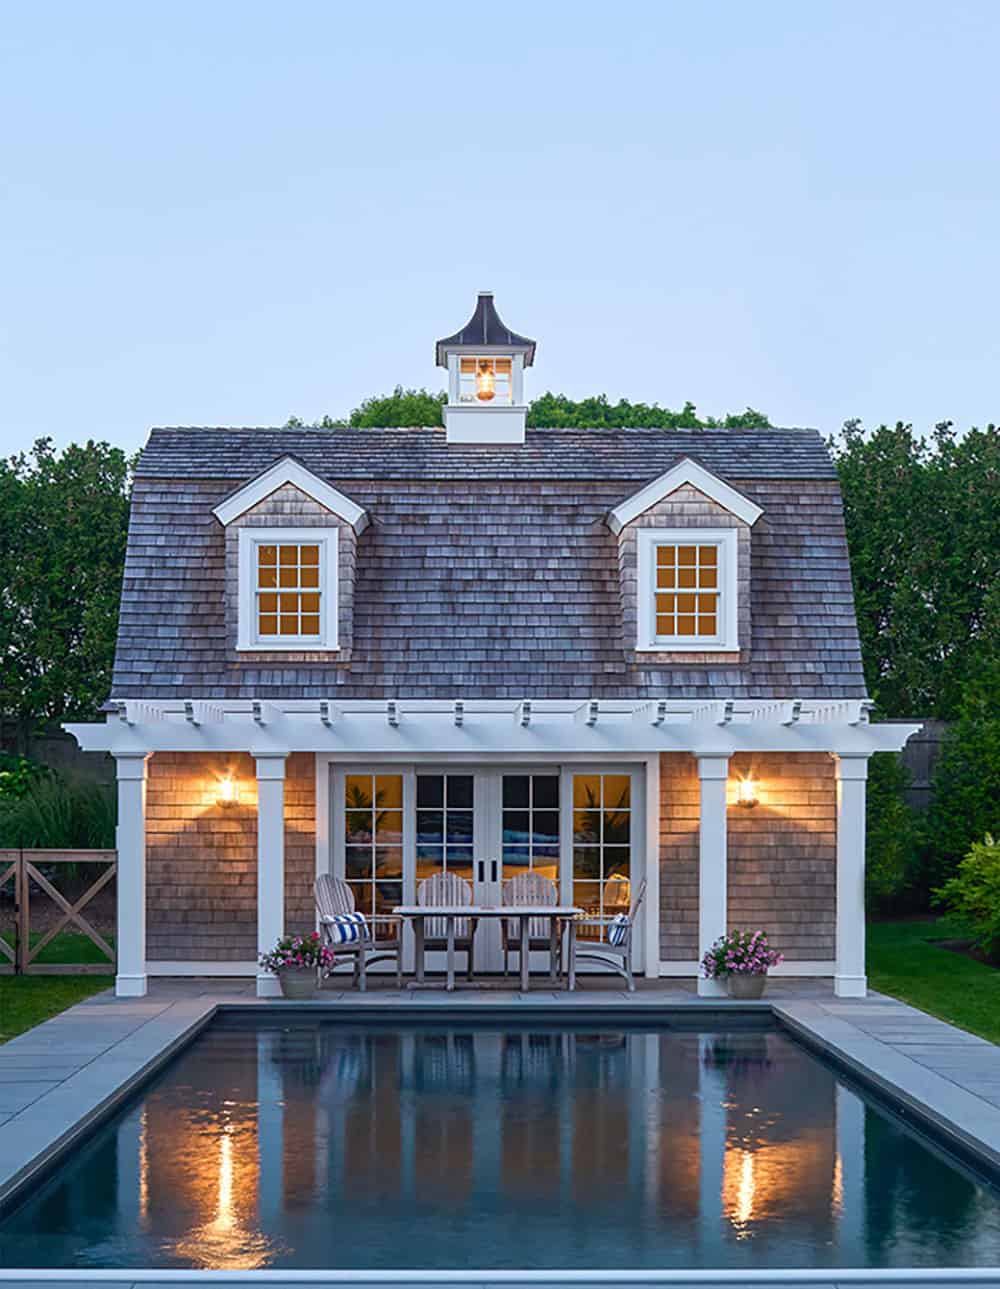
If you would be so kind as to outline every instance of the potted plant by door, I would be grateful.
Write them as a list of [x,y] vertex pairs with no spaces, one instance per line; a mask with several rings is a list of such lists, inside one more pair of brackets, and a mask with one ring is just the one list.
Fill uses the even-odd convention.
[[264,969],[278,976],[283,996],[288,999],[306,1000],[314,997],[318,984],[318,972],[332,967],[334,960],[333,950],[322,944],[319,934],[315,932],[306,936],[283,936],[272,951],[260,956],[259,962]]
[[784,956],[770,948],[766,932],[758,930],[754,932],[735,930],[717,940],[705,954],[701,965],[704,976],[709,979],[724,980],[730,997],[740,999],[757,999],[763,995],[768,969],[782,962]]

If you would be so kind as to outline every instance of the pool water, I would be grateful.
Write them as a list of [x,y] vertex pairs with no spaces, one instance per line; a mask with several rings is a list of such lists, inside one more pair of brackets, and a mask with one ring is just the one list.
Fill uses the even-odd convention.
[[37,1193],[0,1223],[2,1266],[66,1268],[720,1268],[950,1266],[1000,1264],[1000,1192],[839,1078],[830,1068],[775,1028],[718,1030],[468,1025],[394,1027],[322,1022],[284,1024],[232,1019],[216,1023],[56,1171]]

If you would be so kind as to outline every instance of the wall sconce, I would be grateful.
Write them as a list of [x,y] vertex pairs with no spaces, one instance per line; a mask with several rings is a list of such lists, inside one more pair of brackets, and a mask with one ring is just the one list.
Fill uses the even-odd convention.
[[238,802],[238,795],[237,786],[231,775],[228,775],[219,779],[217,797],[217,803],[221,806],[229,806]]
[[758,803],[757,786],[752,777],[748,776],[738,781],[736,804],[742,807],[749,808],[755,807]]

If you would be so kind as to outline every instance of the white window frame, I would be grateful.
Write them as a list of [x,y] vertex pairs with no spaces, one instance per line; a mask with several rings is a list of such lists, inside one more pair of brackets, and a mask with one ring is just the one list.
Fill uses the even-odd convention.
[[[734,528],[719,529],[705,528],[644,528],[637,531],[637,579],[638,595],[637,650],[645,652],[730,652],[738,650],[738,531]],[[656,548],[660,545],[716,545],[719,552],[718,632],[713,637],[657,636],[655,628],[655,592]]]
[[[238,615],[237,650],[259,652],[292,652],[337,650],[338,602],[338,574],[339,530],[335,527],[275,528],[245,527],[238,531]],[[279,637],[259,637],[257,629],[255,571],[256,565],[256,548],[260,545],[277,545],[282,544],[317,544],[320,548],[320,632],[318,636]]]
[[[514,376],[515,367],[514,356],[507,354],[498,354],[483,353],[475,355],[463,354],[459,356],[455,402],[464,407],[510,407],[515,405]],[[494,375],[496,379],[495,364],[499,361],[510,361],[511,369],[507,378],[508,390],[507,396],[502,398],[498,396],[484,404],[474,396],[465,400],[462,396],[462,381],[461,364],[464,360],[477,364],[482,361],[494,363]]]

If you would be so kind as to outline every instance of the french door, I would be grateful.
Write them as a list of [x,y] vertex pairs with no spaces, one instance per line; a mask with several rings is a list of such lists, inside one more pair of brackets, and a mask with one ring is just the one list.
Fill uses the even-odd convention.
[[[573,903],[595,915],[609,916],[628,910],[635,871],[643,852],[640,833],[642,776],[630,767],[530,766],[422,766],[334,770],[332,804],[333,871],[350,882],[358,908],[370,914],[386,913],[399,903],[415,903],[418,884],[435,873],[452,872],[470,884],[474,904],[500,905],[504,881],[519,873],[536,872],[556,883],[562,902]],[[500,923],[493,919],[482,921],[476,935],[476,970],[499,973],[503,966]],[[548,968],[543,954],[535,954],[532,969]],[[428,966],[432,971],[442,965],[429,953]],[[635,962],[642,962],[641,946],[636,945]]]

